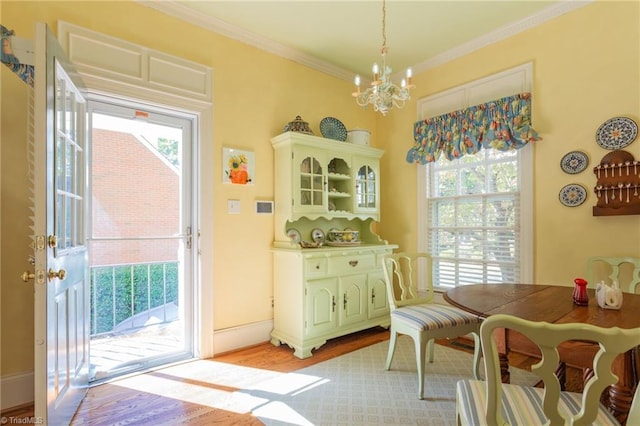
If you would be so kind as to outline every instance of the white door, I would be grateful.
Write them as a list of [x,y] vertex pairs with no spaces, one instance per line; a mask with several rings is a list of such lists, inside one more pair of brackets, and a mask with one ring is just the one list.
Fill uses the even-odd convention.
[[35,168],[34,197],[35,319],[35,416],[48,425],[68,425],[86,391],[89,359],[88,299],[87,261],[85,235],[86,129],[86,100],[78,88],[78,77],[70,65],[62,49],[45,24],[36,24],[35,94]]

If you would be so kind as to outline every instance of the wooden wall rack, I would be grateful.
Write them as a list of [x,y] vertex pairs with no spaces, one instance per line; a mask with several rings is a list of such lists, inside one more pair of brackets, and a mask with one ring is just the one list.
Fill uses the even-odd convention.
[[597,199],[597,203],[593,208],[593,216],[629,215],[640,214],[640,161],[636,161],[631,153],[623,150],[615,150],[605,155],[593,171],[597,179],[597,183],[594,189]]

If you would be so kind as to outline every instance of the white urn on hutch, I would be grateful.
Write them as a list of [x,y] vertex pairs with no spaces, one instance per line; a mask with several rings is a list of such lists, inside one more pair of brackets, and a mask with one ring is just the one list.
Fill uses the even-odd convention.
[[[329,339],[376,326],[389,327],[389,309],[381,263],[382,256],[392,252],[397,246],[389,244],[375,233],[371,226],[380,218],[380,161],[383,151],[369,146],[353,144],[296,132],[286,132],[271,139],[275,162],[275,240],[273,246],[274,270],[274,328],[271,334],[271,342],[275,345],[286,344],[294,349],[294,356],[306,358],[312,355],[311,351],[323,345]],[[340,238],[343,234],[351,237]]]

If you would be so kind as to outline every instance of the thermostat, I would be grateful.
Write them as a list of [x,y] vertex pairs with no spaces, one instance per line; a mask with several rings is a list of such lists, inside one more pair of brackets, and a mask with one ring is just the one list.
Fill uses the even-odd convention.
[[273,201],[256,201],[256,213],[259,214],[273,214],[273,205],[274,205]]

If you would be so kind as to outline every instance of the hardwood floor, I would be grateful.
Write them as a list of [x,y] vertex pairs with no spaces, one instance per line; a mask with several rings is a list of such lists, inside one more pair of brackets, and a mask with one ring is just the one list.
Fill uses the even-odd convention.
[[[123,386],[126,380],[112,382],[92,387],[81,404],[71,424],[97,426],[119,424],[156,424],[170,422],[181,423],[180,419],[190,418],[188,424],[197,426],[214,424],[235,425],[262,425],[251,413],[243,414],[215,408],[193,402],[195,392],[201,395],[203,386],[219,391],[234,392],[236,388],[220,385],[215,385],[198,379],[171,375],[172,388],[169,396],[153,389],[153,385],[139,386]],[[374,328],[331,340],[314,352],[314,356],[302,360],[293,356],[293,350],[285,345],[276,347],[267,342],[251,347],[217,356],[210,361],[226,363],[240,366],[286,373],[298,370],[306,367],[388,339],[389,331],[382,328]],[[513,352],[510,356],[510,365],[526,369],[536,360]],[[11,421],[11,417],[21,419],[33,416],[33,406],[1,413]],[[465,340],[459,339],[454,341],[438,341],[438,343],[460,350],[472,352],[472,348]],[[138,384],[144,380],[154,383],[153,379],[167,378],[161,369],[137,376]],[[144,421],[136,422],[135,414],[141,412],[145,414]],[[207,359],[195,362],[207,362]]]

